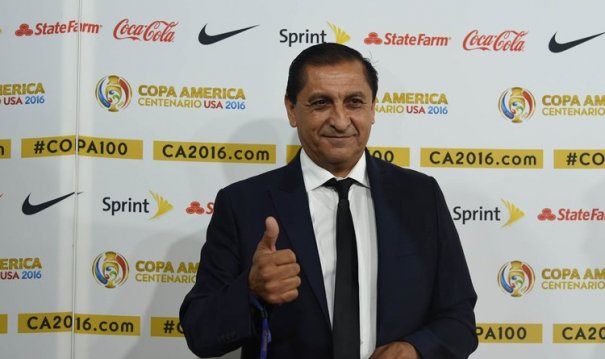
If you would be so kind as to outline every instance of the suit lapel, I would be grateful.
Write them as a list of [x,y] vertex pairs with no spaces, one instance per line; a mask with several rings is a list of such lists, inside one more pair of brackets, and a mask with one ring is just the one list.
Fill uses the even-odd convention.
[[308,198],[304,184],[299,154],[286,166],[284,175],[278,188],[270,191],[277,212],[280,228],[291,242],[293,250],[301,267],[303,275],[307,278],[314,295],[324,314],[324,318],[330,327],[330,323],[321,265],[309,210]]
[[385,320],[389,315],[387,308],[394,309],[388,304],[390,293],[389,288],[393,288],[392,281],[395,275],[393,272],[396,267],[396,252],[393,248],[398,248],[398,245],[401,240],[398,227],[400,220],[397,209],[389,205],[388,198],[398,192],[393,188],[395,184],[388,180],[385,171],[370,154],[366,152],[367,164],[367,168],[375,214],[377,234],[378,267],[377,280],[377,317],[376,330],[377,334],[376,341],[377,346],[385,344],[385,337],[388,331],[384,326]]

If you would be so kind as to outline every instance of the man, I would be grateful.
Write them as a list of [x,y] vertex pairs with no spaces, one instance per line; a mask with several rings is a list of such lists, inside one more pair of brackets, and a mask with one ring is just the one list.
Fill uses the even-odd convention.
[[[180,311],[181,323],[190,349],[199,356],[218,356],[242,346],[242,358],[257,358],[266,354],[270,358],[424,358],[467,358],[477,346],[473,309],[476,299],[459,239],[438,185],[431,177],[371,157],[365,148],[374,122],[377,76],[374,67],[356,51],[339,44],[319,44],[304,50],[291,64],[285,99],[285,104],[290,124],[297,129],[303,150],[285,167],[233,184],[219,191],[203,248],[195,286],[186,297]],[[353,178],[348,194],[340,195],[323,183],[333,178]],[[341,264],[353,262],[346,270],[353,273],[344,287],[354,289],[343,297]],[[346,256],[341,254],[341,236],[352,231],[353,244]],[[340,198],[348,204],[344,215],[355,227],[351,230],[341,227]],[[343,307],[353,307],[351,314],[342,315]]]

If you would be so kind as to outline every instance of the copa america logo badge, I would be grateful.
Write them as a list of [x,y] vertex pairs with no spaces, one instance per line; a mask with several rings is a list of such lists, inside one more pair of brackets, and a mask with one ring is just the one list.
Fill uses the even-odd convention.
[[505,90],[501,95],[499,99],[498,106],[501,114],[513,123],[521,123],[530,119],[534,115],[536,104],[534,96],[527,90],[520,87],[512,87],[512,88]]
[[129,267],[125,258],[119,253],[108,251],[98,255],[93,262],[92,269],[93,276],[97,282],[107,288],[115,288],[123,284],[127,280],[129,272]]
[[498,274],[498,284],[503,291],[513,297],[520,297],[532,290],[535,281],[535,275],[533,270],[527,263],[516,260],[507,263],[502,266]]
[[100,79],[96,86],[96,97],[99,104],[110,112],[117,112],[125,108],[129,105],[132,95],[132,91],[129,83],[122,77],[115,75],[110,75]]

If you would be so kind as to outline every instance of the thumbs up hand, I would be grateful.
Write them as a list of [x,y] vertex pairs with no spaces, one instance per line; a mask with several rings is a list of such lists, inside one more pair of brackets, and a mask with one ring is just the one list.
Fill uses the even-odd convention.
[[300,268],[293,251],[289,249],[281,250],[276,250],[276,243],[279,232],[279,227],[277,221],[272,217],[267,217],[265,221],[265,232],[258,245],[253,257],[253,261],[249,276],[249,284],[250,290],[270,304],[280,304],[290,302],[294,300],[298,297],[298,288],[301,284],[301,280],[299,276]]

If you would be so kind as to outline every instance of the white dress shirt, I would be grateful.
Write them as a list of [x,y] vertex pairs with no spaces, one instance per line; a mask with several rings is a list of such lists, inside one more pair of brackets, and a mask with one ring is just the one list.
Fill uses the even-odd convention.
[[[375,214],[366,167],[366,157],[365,152],[358,162],[347,176],[357,181],[349,190],[349,198],[355,233],[357,247],[358,265],[360,328],[360,358],[369,358],[375,349],[376,341],[377,271],[377,240]],[[330,172],[320,167],[311,160],[303,149],[300,156],[304,182],[309,202],[310,212],[322,270],[329,315],[332,323],[333,315],[336,263],[336,222],[338,199],[338,194],[334,189],[323,186],[325,182],[334,177]]]

